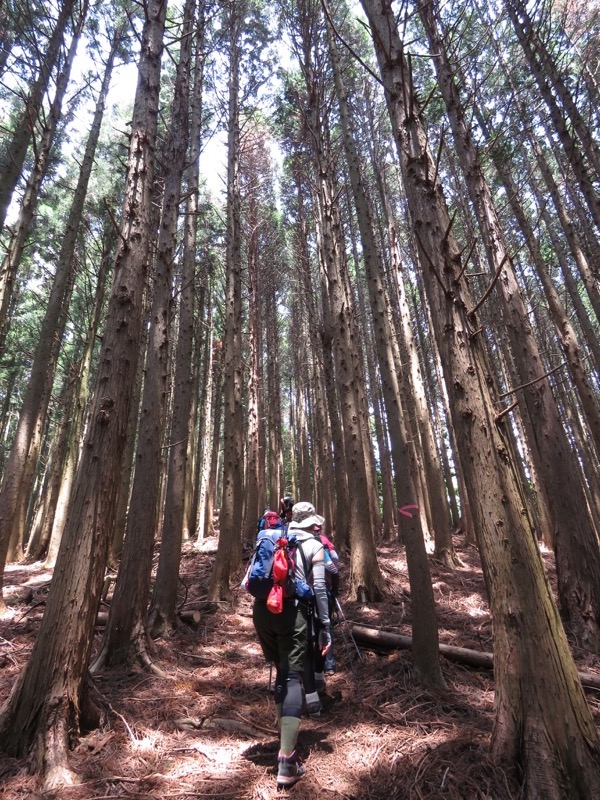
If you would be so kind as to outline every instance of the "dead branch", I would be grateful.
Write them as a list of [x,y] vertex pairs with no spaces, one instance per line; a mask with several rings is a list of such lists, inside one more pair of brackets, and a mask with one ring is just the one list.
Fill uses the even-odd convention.
[[467,312],[467,316],[470,318],[474,316],[479,309],[485,302],[496,284],[501,273],[503,267],[508,257],[508,252],[506,252],[500,263],[490,284],[480,299],[471,310]]
[[175,725],[180,730],[198,729],[207,730],[216,728],[227,731],[233,731],[254,738],[261,738],[265,733],[275,737],[278,735],[277,731],[244,723],[239,721],[227,718],[186,717],[173,720]]
[[509,390],[504,393],[499,395],[499,399],[502,399],[506,397],[532,385],[544,379],[560,369],[568,363],[564,360],[563,362],[542,375],[526,383]]

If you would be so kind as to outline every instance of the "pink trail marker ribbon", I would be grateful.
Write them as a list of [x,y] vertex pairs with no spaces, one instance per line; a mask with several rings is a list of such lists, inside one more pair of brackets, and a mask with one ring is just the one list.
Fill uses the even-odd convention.
[[408,504],[398,508],[399,513],[407,517],[412,518],[414,515],[411,510],[417,510],[419,509],[418,505],[414,504]]

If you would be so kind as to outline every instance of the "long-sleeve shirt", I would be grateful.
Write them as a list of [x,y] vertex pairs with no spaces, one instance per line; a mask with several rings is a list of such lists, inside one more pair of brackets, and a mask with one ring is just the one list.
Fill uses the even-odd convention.
[[323,552],[323,544],[313,536],[312,532],[295,526],[295,522],[291,522],[287,530],[287,536],[296,536],[297,544],[302,550],[309,574],[305,575],[304,562],[300,553],[296,557],[296,577],[311,585],[314,591],[318,617],[324,626],[330,626],[328,601],[325,574],[325,560],[314,561],[315,556]]

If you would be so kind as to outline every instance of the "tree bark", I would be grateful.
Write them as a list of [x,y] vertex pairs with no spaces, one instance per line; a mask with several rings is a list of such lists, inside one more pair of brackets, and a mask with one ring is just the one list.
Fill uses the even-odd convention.
[[44,567],[54,567],[63,535],[78,462],[80,457],[81,439],[88,411],[89,383],[93,356],[95,351],[95,344],[101,325],[110,265],[110,260],[114,258],[114,253],[117,236],[115,232],[112,219],[106,214],[104,235],[100,263],[98,269],[94,306],[88,326],[83,355],[78,369],[75,407],[68,436],[67,450],[60,477],[60,484],[52,521],[49,530],[49,538]]
[[212,601],[228,599],[230,595],[230,578],[241,562],[241,541],[244,479],[242,385],[243,381],[242,342],[241,332],[242,318],[241,235],[239,172],[239,155],[240,143],[239,110],[241,38],[246,2],[244,1],[229,5],[228,31],[230,51],[228,125],[226,255],[226,281],[223,350],[223,432],[223,479],[221,506],[219,514],[220,530],[217,556],[208,591],[208,598]]
[[121,452],[127,428],[130,392],[135,378],[141,325],[143,286],[148,255],[148,226],[158,108],[160,73],[166,3],[149,0],[143,32],[138,84],[131,128],[130,157],[119,245],[115,262],[115,280],[108,310],[108,324],[103,338],[89,424],[66,527],[43,619],[30,659],[18,678],[0,714],[0,748],[22,758],[33,745],[36,766],[45,776],[46,790],[73,782],[74,778],[67,766],[68,746],[78,731],[82,698],[113,522]]
[[[179,58],[177,63],[171,111],[171,122],[164,153],[166,166],[162,210],[157,245],[151,315],[148,333],[148,350],[141,407],[135,472],[126,531],[124,548],[108,624],[100,653],[94,665],[95,672],[104,664],[124,663],[132,651],[139,653],[145,652],[146,622],[146,609],[149,590],[154,539],[158,525],[161,469],[164,462],[162,450],[169,381],[168,375],[171,316],[172,268],[175,252],[176,233],[182,177],[187,146],[190,56],[193,39],[191,34],[195,7],[193,0],[188,0],[185,5]],[[175,588],[177,583],[180,541],[175,547]],[[165,540],[163,536],[159,569],[165,570],[164,556]],[[153,616],[152,625],[159,625]],[[173,601],[172,616],[176,609]]]
[[[247,463],[246,474],[245,509],[243,532],[244,545],[252,546],[256,537],[256,524],[264,509],[259,504],[260,470],[260,434],[261,422],[259,414],[261,383],[262,330],[261,319],[265,318],[261,312],[261,278],[259,262],[259,244],[258,199],[257,194],[258,176],[255,169],[255,159],[246,151],[252,149],[252,143],[249,148],[244,148],[242,155],[242,167],[247,191],[246,200],[246,224],[248,231],[247,256],[247,278],[249,289],[248,313],[249,319],[248,354],[248,395],[246,459]],[[270,327],[275,327],[277,323],[277,313],[271,313],[268,317]],[[277,420],[274,414],[270,414],[270,427],[275,425]],[[278,506],[273,504],[273,495],[270,494],[269,507],[277,510]],[[276,402],[278,398],[269,396],[269,401]],[[279,478],[277,474],[276,487],[279,493]]]
[[[168,444],[166,456],[167,469],[164,510],[160,554],[149,617],[150,630],[155,635],[175,627],[176,619],[177,594],[184,516],[184,498],[191,401],[191,371],[194,321],[194,304],[193,299],[195,264],[195,238],[191,233],[197,222],[196,217],[188,214],[185,219],[185,239],[180,294],[179,334],[175,359],[175,372],[173,384],[171,440]],[[157,264],[171,265],[175,258],[182,177],[186,168],[186,158],[189,142],[189,120],[191,61],[193,51],[196,8],[196,0],[187,0],[184,6],[179,59],[177,66],[172,113],[172,130],[168,153],[170,167],[165,184],[165,201],[158,244]],[[197,167],[200,153],[200,131],[197,126],[190,156],[191,163]],[[169,289],[172,293],[173,277],[171,273]],[[202,47],[202,39],[196,45]]]
[[[532,457],[553,527],[561,607],[569,623],[583,643],[595,651],[600,647],[600,552],[594,523],[588,512],[579,476],[579,467],[562,425],[543,362],[527,314],[496,208],[475,147],[459,97],[454,76],[436,20],[436,2],[420,3],[419,13],[428,36],[441,91],[449,117],[458,156],[476,215],[492,276],[499,276],[497,285],[506,331],[520,389],[509,394],[523,401],[522,418]],[[562,342],[572,369],[582,390],[591,421],[600,422],[584,380],[578,358],[575,333],[561,314]],[[525,225],[530,248],[533,242],[533,231],[516,205],[517,197],[508,195],[520,224]],[[545,287],[556,307],[559,302],[547,280]],[[545,275],[545,267],[540,257],[537,262],[538,270]],[[505,177],[508,192],[517,187]],[[504,176],[507,171],[499,164]]]
[[475,307],[463,279],[460,249],[454,235],[434,159],[431,155],[390,0],[361,0],[370,25],[401,167],[424,285],[431,305],[435,336],[451,390],[450,407],[458,441],[464,453],[463,466],[489,594],[494,625],[494,661],[496,677],[496,717],[491,750],[497,758],[521,765],[528,797],[553,798],[590,798],[600,791],[600,741],[586,701],[553,599],[534,537],[522,513],[522,503],[509,456],[496,421],[474,315],[466,313]]
[[[374,226],[366,188],[361,176],[359,155],[350,119],[350,113],[329,11],[328,12],[327,36],[342,127],[344,145],[359,228],[375,333],[375,340],[382,377],[383,393],[392,447],[392,456],[396,481],[396,497],[401,506],[412,498],[401,493],[410,490],[411,480],[407,473],[406,442],[400,440],[405,427],[401,415],[400,393],[392,349],[395,339],[388,314],[388,303],[382,278],[383,264],[376,244]],[[437,619],[428,563],[419,514],[409,516],[410,521],[407,525],[403,516],[399,516],[399,524],[403,529],[411,588],[415,598],[414,650],[415,666],[422,682],[443,687],[444,683],[439,664]]]

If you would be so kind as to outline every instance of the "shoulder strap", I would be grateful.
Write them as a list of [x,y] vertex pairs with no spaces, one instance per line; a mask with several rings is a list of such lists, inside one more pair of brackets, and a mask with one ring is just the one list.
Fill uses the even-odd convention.
[[[305,579],[308,580],[309,570],[305,554],[301,545],[301,542],[298,541],[296,547],[296,548],[300,553],[304,571]],[[312,571],[312,561],[311,563],[310,571]]]

